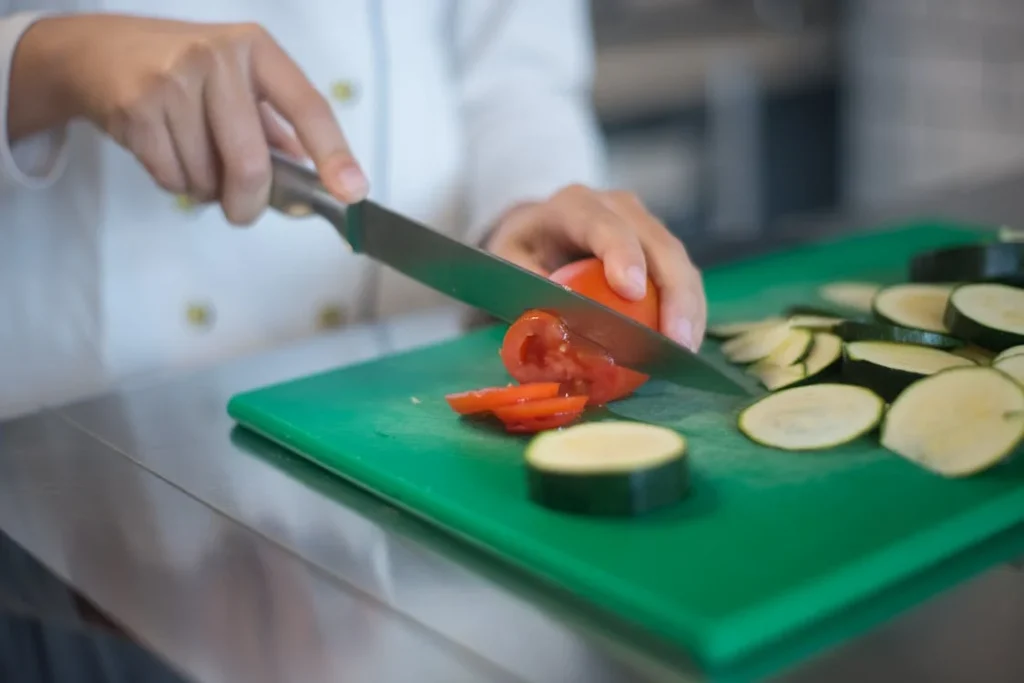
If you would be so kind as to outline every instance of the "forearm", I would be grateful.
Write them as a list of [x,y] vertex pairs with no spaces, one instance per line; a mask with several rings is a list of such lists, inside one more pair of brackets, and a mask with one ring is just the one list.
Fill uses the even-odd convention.
[[71,17],[46,17],[34,22],[22,35],[14,49],[8,86],[7,135],[11,144],[32,135],[57,128],[67,123],[76,114],[62,82],[64,70],[63,63],[72,37],[68,30],[75,20]]

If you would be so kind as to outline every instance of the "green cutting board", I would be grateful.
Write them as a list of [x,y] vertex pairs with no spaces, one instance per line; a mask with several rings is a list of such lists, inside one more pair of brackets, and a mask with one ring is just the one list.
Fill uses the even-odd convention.
[[[234,396],[227,409],[237,422],[444,529],[684,649],[703,667],[719,667],[757,655],[796,633],[811,632],[855,606],[983,542],[1011,532],[1024,520],[1024,458],[972,479],[951,481],[929,474],[877,446],[877,436],[827,452],[792,454],[757,446],[740,435],[734,425],[739,399],[690,391],[655,381],[609,410],[617,415],[670,425],[688,437],[694,475],[694,492],[683,505],[636,520],[609,520],[564,515],[543,509],[527,500],[522,454],[525,441],[457,418],[442,399],[446,393],[508,382],[497,353],[504,329],[492,328],[432,347],[290,381]],[[724,321],[768,316],[793,303],[814,303],[819,284],[853,278],[884,283],[905,281],[907,260],[916,252],[943,245],[979,241],[987,236],[976,230],[942,224],[919,224],[861,233],[707,271],[704,276],[713,320]],[[711,344],[704,353],[718,357]]]

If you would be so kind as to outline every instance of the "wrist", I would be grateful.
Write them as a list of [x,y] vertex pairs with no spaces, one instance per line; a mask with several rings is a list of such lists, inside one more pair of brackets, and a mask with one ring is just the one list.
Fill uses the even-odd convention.
[[69,55],[75,51],[71,47],[73,33],[69,30],[74,24],[74,17],[42,17],[30,25],[20,37],[13,55],[9,79],[7,133],[10,142],[63,125],[78,115],[68,76]]

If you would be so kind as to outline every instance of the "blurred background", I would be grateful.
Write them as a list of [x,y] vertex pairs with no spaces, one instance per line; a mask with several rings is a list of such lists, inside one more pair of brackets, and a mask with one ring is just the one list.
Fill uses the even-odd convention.
[[599,60],[595,97],[609,147],[614,183],[636,190],[696,252],[734,240],[768,237],[780,222],[826,214],[866,212],[909,196],[1018,165],[1024,157],[1024,2],[1019,0],[591,0]]

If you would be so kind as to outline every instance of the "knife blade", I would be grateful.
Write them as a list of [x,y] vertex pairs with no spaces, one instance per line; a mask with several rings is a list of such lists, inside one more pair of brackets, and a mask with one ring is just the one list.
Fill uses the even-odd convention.
[[317,214],[327,219],[356,253],[362,253],[439,292],[511,324],[527,310],[542,309],[558,315],[572,332],[602,346],[619,364],[680,385],[717,393],[748,395],[747,388],[703,358],[657,332],[594,301],[490,253],[458,241],[369,200],[346,206],[327,192],[314,172],[276,153],[273,157],[273,179],[270,206],[295,217]]

